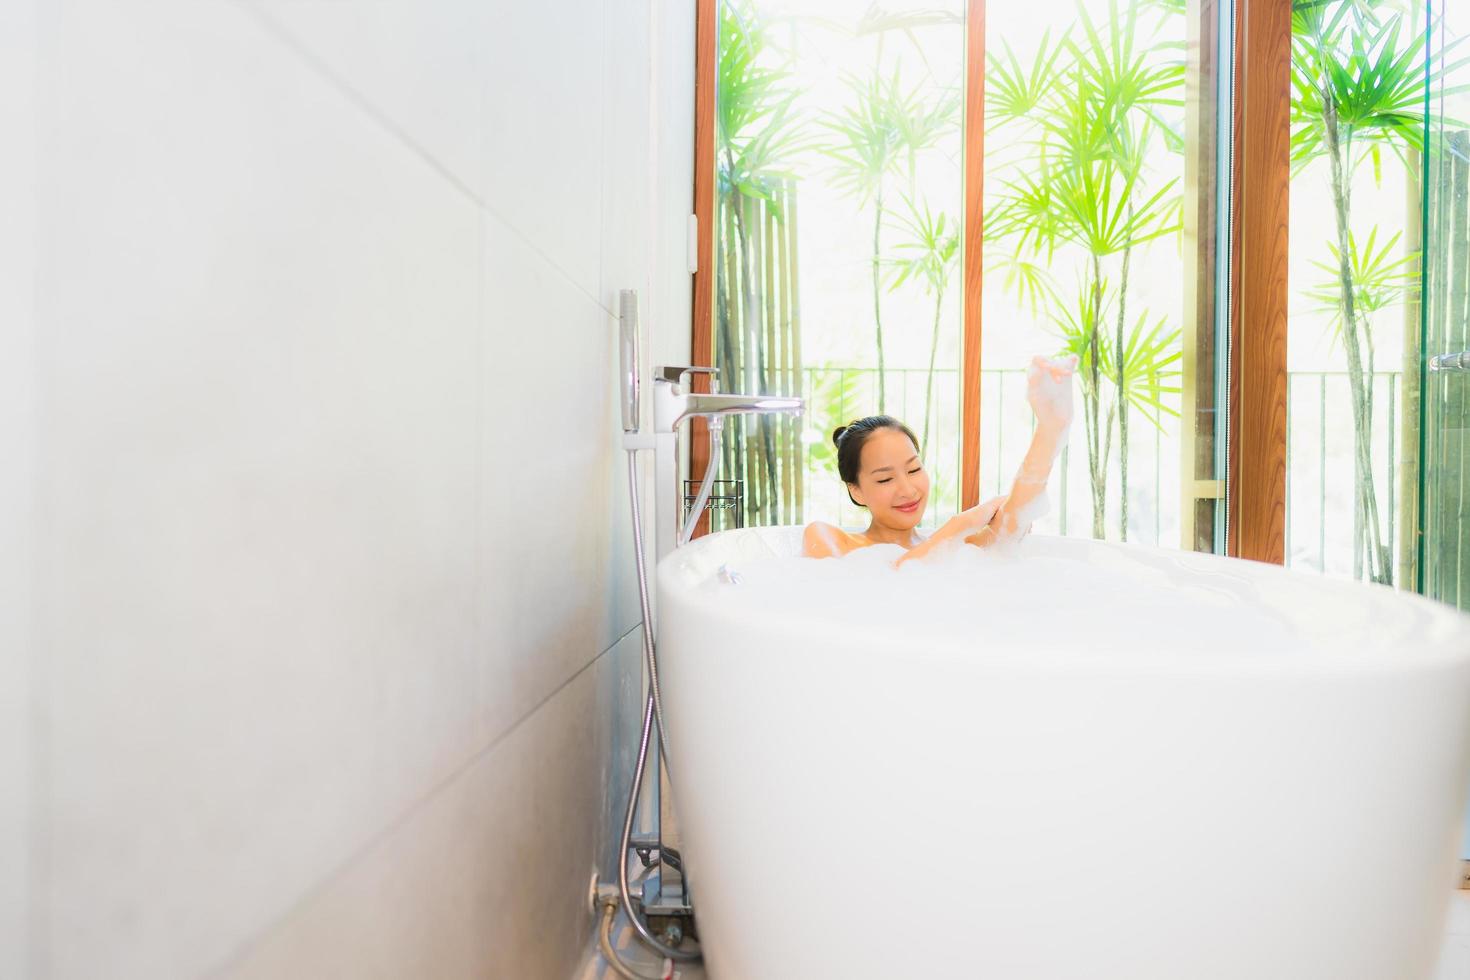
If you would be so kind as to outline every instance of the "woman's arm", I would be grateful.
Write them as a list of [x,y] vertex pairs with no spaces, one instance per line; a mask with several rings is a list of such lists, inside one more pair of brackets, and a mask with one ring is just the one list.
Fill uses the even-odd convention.
[[1000,510],[995,520],[967,540],[983,546],[1002,536],[1011,536],[1021,529],[1022,518],[1029,525],[1034,515],[1027,516],[1045,492],[1049,477],[1052,463],[1065,441],[1066,429],[1057,430],[1049,427],[1038,426],[1028,451],[1005,504]]
[[1072,379],[1076,365],[1075,356],[1059,362],[1039,357],[1034,357],[1028,376],[1028,400],[1037,418],[1037,425],[1032,440],[1012,487],[994,520],[966,538],[967,542],[983,547],[1002,537],[1013,537],[1031,523],[1038,503],[1044,495],[1054,461],[1065,444],[1072,416]]
[[968,544],[985,547],[1000,539],[1024,534],[1034,517],[1038,502],[1043,498],[1053,462],[1065,444],[1072,415],[1072,377],[1075,372],[1076,357],[1055,362],[1038,356],[1033,359],[1028,375],[1028,400],[1037,418],[1037,425],[1030,445],[1008,496],[995,498],[952,518],[930,538],[907,552],[894,565],[924,557],[944,542],[960,537]]
[[998,497],[986,501],[951,518],[926,540],[908,551],[895,562],[895,567],[909,560],[921,559],[945,542],[958,538],[969,541],[978,533],[992,523],[1006,501],[1006,497]]

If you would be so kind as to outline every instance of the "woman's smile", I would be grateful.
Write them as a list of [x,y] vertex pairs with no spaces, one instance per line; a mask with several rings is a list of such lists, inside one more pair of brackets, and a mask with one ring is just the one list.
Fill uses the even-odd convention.
[[912,514],[919,508],[922,502],[922,497],[906,504],[899,505],[895,505],[894,509],[907,514]]

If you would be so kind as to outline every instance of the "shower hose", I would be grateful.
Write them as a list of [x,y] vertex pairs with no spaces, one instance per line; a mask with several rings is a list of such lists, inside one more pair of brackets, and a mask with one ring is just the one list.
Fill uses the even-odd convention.
[[[649,681],[649,690],[642,717],[639,749],[632,779],[617,859],[620,896],[624,912],[642,941],[656,952],[670,960],[693,961],[700,959],[701,953],[673,948],[655,937],[634,905],[629,885],[627,860],[652,734],[656,730],[661,756],[667,769],[669,759],[654,641],[642,528],[639,488],[635,450],[628,450],[628,473],[641,618],[644,659]],[[709,462],[691,512],[682,527],[678,543],[681,547],[690,540],[708,501],[719,456],[722,431],[721,419],[710,419]],[[603,953],[620,976],[643,979],[618,959],[606,937],[612,923],[611,906],[607,905],[602,919],[601,936]]]

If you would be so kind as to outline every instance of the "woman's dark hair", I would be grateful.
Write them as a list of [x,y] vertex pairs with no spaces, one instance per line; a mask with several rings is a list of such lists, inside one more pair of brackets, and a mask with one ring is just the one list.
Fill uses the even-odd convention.
[[[873,432],[887,427],[903,432],[919,450],[917,437],[906,425],[891,416],[877,415],[859,419],[845,426],[841,426],[834,430],[832,438],[837,451],[838,472],[845,485],[857,485],[862,447]],[[849,489],[849,499],[853,500]]]

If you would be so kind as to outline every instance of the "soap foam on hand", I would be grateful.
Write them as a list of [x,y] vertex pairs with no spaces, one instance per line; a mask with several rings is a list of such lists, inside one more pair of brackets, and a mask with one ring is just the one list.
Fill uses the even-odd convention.
[[[1070,427],[1074,412],[1073,405],[1073,379],[1078,363],[1078,357],[1071,354],[1057,360],[1039,356],[1033,357],[1027,371],[1027,400],[1040,422],[1050,419],[1058,423],[1064,430]],[[1066,442],[1065,437],[1060,440],[1056,454]]]
[[1050,479],[1052,467],[1066,445],[1073,414],[1072,379],[1078,363],[1076,354],[1053,360],[1039,355],[1033,357],[1027,371],[1027,401],[1036,417],[1038,429],[1050,429],[1050,446],[1039,452],[1035,443],[1025,457],[1015,477],[1010,510],[996,532],[998,544],[1009,545],[1022,537],[1033,523],[1045,516],[1050,507],[1046,489]]

